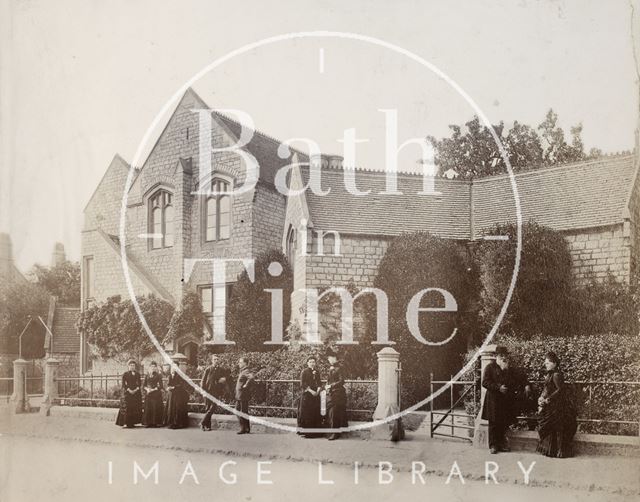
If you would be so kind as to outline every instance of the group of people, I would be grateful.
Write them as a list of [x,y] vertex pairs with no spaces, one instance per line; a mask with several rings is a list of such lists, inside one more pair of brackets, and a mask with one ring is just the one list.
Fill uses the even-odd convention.
[[[126,428],[132,428],[136,425],[141,423],[146,427],[157,427],[166,426],[172,429],[185,428],[188,424],[188,410],[187,406],[189,397],[188,386],[173,367],[169,373],[166,390],[169,395],[165,404],[163,398],[163,376],[155,362],[150,362],[150,372],[142,380],[135,361],[131,360],[127,363],[129,370],[122,375],[122,395],[119,411],[115,423]],[[143,389],[145,394],[144,407],[142,401]]]
[[[507,430],[516,420],[518,412],[524,407],[523,403],[534,402],[532,387],[517,369],[509,365],[509,355],[506,347],[498,346],[496,350],[496,360],[487,365],[482,376],[482,384],[486,391],[485,398],[482,409],[482,418],[489,421],[488,431],[489,447],[492,454],[509,451],[506,435]],[[558,356],[553,352],[548,352],[544,358],[545,373],[542,391],[537,401],[538,427],[539,440],[537,448],[538,452],[550,457],[564,458],[572,455],[572,441],[577,429],[576,410],[574,401],[565,383]]]
[[[155,362],[150,363],[150,371],[142,380],[135,361],[130,360],[128,364],[129,370],[122,375],[122,396],[116,424],[129,429],[141,423],[146,427],[166,426],[172,429],[188,427],[188,404],[189,396],[188,385],[172,365],[166,388],[168,396],[165,404],[163,398],[163,376]],[[317,367],[317,357],[309,356],[300,377],[301,389],[297,420],[298,427],[303,430],[324,428],[339,429],[348,426],[346,406],[347,399],[343,376],[335,353],[329,353],[328,358],[330,366],[325,386]],[[218,354],[213,353],[201,379],[201,388],[218,401],[225,401],[228,395],[233,394],[239,423],[237,434],[250,434],[249,406],[254,384],[254,375],[245,356],[238,359],[238,374],[235,380],[235,388],[232,388],[232,379],[230,371],[219,364]],[[205,396],[205,413],[200,426],[203,431],[210,431],[212,416],[218,409],[217,402]],[[326,413],[323,419],[321,400],[326,391]],[[304,437],[319,437],[319,432],[309,433],[302,431]],[[327,438],[333,441],[339,437],[339,433],[332,432]]]

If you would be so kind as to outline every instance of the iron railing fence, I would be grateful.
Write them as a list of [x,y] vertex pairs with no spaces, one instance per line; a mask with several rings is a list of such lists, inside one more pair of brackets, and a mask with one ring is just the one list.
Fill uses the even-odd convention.
[[[575,402],[578,414],[578,432],[620,435],[640,435],[640,381],[611,381],[603,380],[599,381],[585,380],[564,383],[570,388],[570,396]],[[517,417],[521,422],[531,429],[537,422],[537,413],[534,412]],[[532,381],[536,396],[540,394],[544,381]]]
[[[38,396],[43,394],[43,377],[33,377],[27,376],[25,379],[25,385],[28,396]],[[11,396],[13,394],[14,386],[14,377],[0,377],[0,396],[5,397]]]
[[[565,382],[570,389],[570,396],[575,402],[578,414],[578,432],[587,433],[622,435],[640,435],[640,381],[607,381],[586,380],[582,381]],[[480,380],[479,376],[474,380],[454,382],[449,391],[450,402],[447,411],[432,410],[432,428],[434,424],[434,415],[437,424],[433,431],[439,427],[450,432],[449,436],[455,436],[455,428],[464,428],[463,418],[468,418],[469,425],[473,425],[472,419],[480,412]],[[532,411],[517,417],[521,426],[534,431],[537,424],[537,411]],[[535,396],[539,396],[542,390],[543,381],[531,381]],[[435,387],[448,384],[450,381],[432,380],[432,394]],[[469,391],[469,385],[474,387],[473,392]],[[432,399],[431,406],[435,404]]]
[[[101,375],[65,376],[56,378],[58,389],[58,397],[54,403],[60,405],[74,405],[100,407],[119,407],[121,395],[121,374],[102,374]],[[298,403],[301,393],[299,380],[289,379],[276,379],[274,380],[255,380],[250,408],[253,413],[264,416],[291,418],[297,416]],[[351,419],[370,420],[377,403],[377,380],[345,380],[349,407],[347,411]],[[196,390],[190,387],[189,410],[194,411],[203,411],[205,407],[205,398]],[[191,378],[195,384],[201,385],[201,378]],[[229,395],[223,400],[233,403],[233,396]],[[163,382],[166,388],[166,376]],[[226,413],[224,409],[220,413]]]
[[0,396],[5,397],[10,397],[13,393],[13,377],[0,377]]

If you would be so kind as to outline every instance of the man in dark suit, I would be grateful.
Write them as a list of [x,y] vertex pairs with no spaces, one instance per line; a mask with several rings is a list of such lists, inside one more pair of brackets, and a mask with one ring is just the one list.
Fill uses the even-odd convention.
[[[205,370],[202,379],[201,385],[202,389],[220,401],[225,394],[228,384],[228,371],[218,365],[218,354],[212,353],[210,357],[210,363]],[[205,414],[201,423],[202,430],[207,431],[211,431],[211,420],[212,416],[217,409],[217,404],[205,397],[206,407]]]
[[509,358],[507,349],[499,345],[496,349],[496,360],[488,364],[482,375],[482,385],[486,390],[482,411],[482,419],[488,420],[489,446],[492,454],[509,451],[506,436],[506,432],[510,425],[515,422],[518,411],[517,403],[522,394],[523,387],[525,396],[529,395],[531,389],[519,372],[509,366]]
[[[239,371],[238,377],[236,383],[235,393],[236,403],[236,409],[240,412],[246,415],[249,413],[249,401],[254,377],[249,368],[248,362],[245,357],[241,357],[238,361]],[[250,420],[239,415],[238,417],[240,429],[236,434],[246,434],[250,433]]]

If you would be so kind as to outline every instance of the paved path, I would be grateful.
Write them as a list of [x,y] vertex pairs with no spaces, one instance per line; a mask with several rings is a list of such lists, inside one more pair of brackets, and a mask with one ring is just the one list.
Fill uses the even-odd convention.
[[[267,464],[265,459],[259,460],[246,457],[233,457],[233,463],[223,467],[230,459],[224,455],[129,446],[109,449],[107,453],[103,444],[12,436],[0,437],[3,451],[10,455],[0,455],[0,499],[4,502],[68,502],[72,500],[85,500],[100,502],[152,500],[156,502],[205,500],[261,502],[295,502],[360,501],[419,500],[493,502],[497,500],[516,500],[520,502],[537,502],[544,500],[583,502],[628,502],[633,497],[599,491],[590,492],[574,491],[564,488],[547,488],[508,484],[486,485],[480,481],[452,482],[448,485],[442,477],[426,476],[423,483],[417,478],[414,485],[409,472],[395,473],[391,483],[380,485],[377,470],[361,469],[356,483],[353,469],[342,465],[323,465],[322,479],[329,484],[318,484],[318,465],[276,459]],[[153,473],[146,480],[140,473],[136,484],[133,472],[134,458],[143,473],[148,473],[157,462],[158,484]],[[260,480],[267,484],[258,484],[258,469],[264,471]],[[190,474],[183,476],[189,464]],[[109,478],[109,461],[113,469]]]
[[[530,476],[530,486],[520,488],[529,489],[537,487],[578,490],[574,493],[599,495],[604,500],[612,500],[615,494],[617,500],[636,500],[640,490],[640,462],[638,458],[594,457],[583,456],[570,459],[550,459],[533,454],[519,452],[491,455],[486,451],[474,449],[466,442],[415,439],[394,444],[387,441],[347,439],[330,442],[324,439],[305,439],[292,434],[255,434],[240,436],[228,431],[203,432],[194,428],[184,430],[146,429],[123,430],[108,422],[83,419],[44,417],[37,415],[16,415],[2,414],[0,418],[0,440],[4,443],[35,438],[66,442],[65,447],[57,450],[66,459],[68,450],[103,448],[102,458],[115,454],[126,457],[124,451],[145,452],[144,457],[172,455],[183,459],[193,455],[207,454],[213,458],[238,459],[273,459],[288,465],[311,465],[315,477],[317,462],[323,462],[342,472],[352,473],[354,462],[359,462],[366,472],[376,472],[379,461],[390,462],[398,476],[411,477],[412,462],[423,462],[426,479],[432,484],[443,485],[455,461],[468,484],[472,483],[486,488],[487,494],[493,484],[485,485],[485,462],[496,462],[499,466],[496,478],[501,488],[507,485],[523,485],[524,477],[518,462],[526,469],[535,461]],[[459,478],[454,476],[448,486],[462,486]],[[38,448],[34,448],[32,454],[38,458]],[[416,464],[416,470],[422,470],[422,464]],[[130,460],[127,469],[131,472]],[[8,459],[4,453],[0,458]]]

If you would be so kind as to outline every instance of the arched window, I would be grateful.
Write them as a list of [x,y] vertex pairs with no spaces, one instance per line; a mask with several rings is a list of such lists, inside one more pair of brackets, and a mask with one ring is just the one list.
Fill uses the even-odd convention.
[[213,241],[229,239],[231,234],[231,195],[225,193],[230,192],[230,182],[220,179],[214,179],[211,184],[211,191],[215,194],[207,197],[204,209],[204,240],[208,242]]
[[151,248],[156,249],[173,246],[174,238],[174,208],[172,204],[172,194],[164,190],[158,190],[149,200],[149,233],[152,234],[151,241]]
[[296,237],[296,232],[294,228],[290,226],[288,231],[286,245],[286,255],[291,269],[293,269],[295,264],[295,259]]

